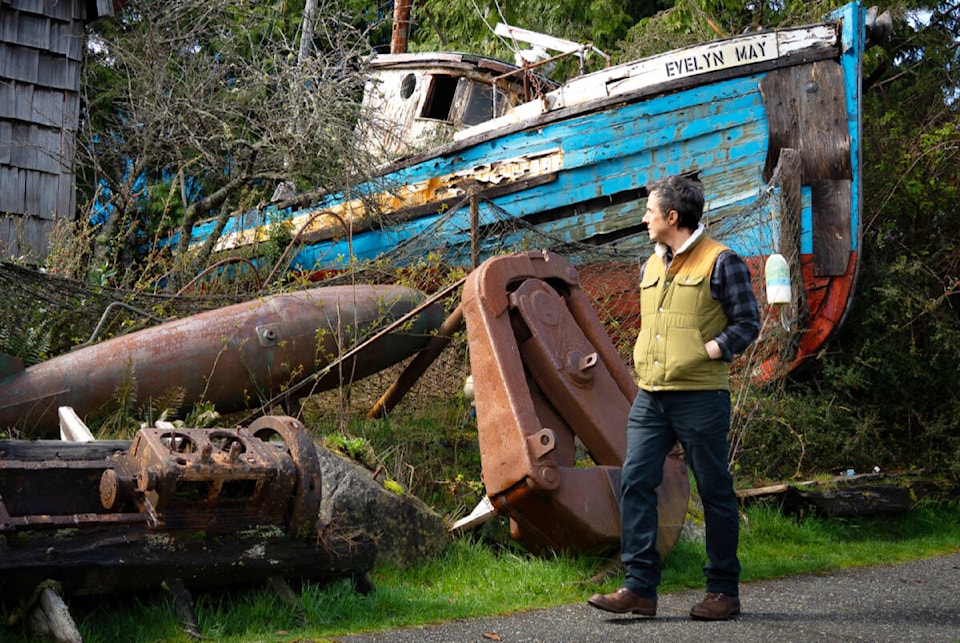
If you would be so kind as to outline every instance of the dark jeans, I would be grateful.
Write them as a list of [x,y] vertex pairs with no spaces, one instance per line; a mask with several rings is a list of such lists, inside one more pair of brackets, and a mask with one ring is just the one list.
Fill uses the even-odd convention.
[[684,391],[650,392],[640,390],[632,405],[627,424],[627,452],[622,471],[621,528],[621,558],[626,571],[625,585],[642,596],[656,599],[660,576],[660,560],[656,547],[658,524],[656,487],[662,482],[664,460],[677,441],[683,446],[686,462],[693,472],[704,509],[707,563],[704,569],[708,591],[738,596],[740,565],[737,555],[739,521],[738,504],[727,462],[731,402],[728,391]]

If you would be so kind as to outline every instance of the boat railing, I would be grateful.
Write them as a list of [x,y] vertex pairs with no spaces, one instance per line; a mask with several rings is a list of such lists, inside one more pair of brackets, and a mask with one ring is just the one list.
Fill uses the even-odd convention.
[[[581,74],[585,67],[585,58],[589,53],[594,52],[603,57],[610,65],[610,57],[606,54],[589,43],[584,43],[556,37],[502,23],[498,23],[494,29],[494,34],[515,43],[518,41],[528,43],[533,46],[533,50],[515,51],[518,67],[528,66],[533,67],[548,63],[566,55],[576,55],[580,60]],[[548,50],[558,52],[562,55],[542,60]],[[536,64],[526,56],[529,51],[540,62]]]
[[[579,75],[586,74],[586,59],[588,54],[595,53],[604,59],[606,68],[611,65],[611,56],[591,44],[584,44],[574,50],[563,51],[555,55],[532,62],[522,61],[524,65],[495,77],[493,81],[493,91],[494,113],[497,111],[498,83],[522,73],[524,102],[532,100],[531,90],[535,90],[540,95],[540,87],[531,87],[531,79],[538,78],[532,71],[544,66],[556,63],[571,56],[575,56],[579,61]],[[542,85],[538,81],[536,85]]]

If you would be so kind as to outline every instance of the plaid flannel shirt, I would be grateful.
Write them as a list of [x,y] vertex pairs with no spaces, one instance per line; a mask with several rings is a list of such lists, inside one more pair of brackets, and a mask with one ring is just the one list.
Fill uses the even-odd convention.
[[743,260],[734,252],[729,250],[721,253],[715,262],[710,281],[711,296],[719,302],[728,320],[728,325],[714,338],[720,347],[725,361],[732,361],[733,356],[745,350],[758,337],[760,324],[758,307],[752,286],[749,269]]

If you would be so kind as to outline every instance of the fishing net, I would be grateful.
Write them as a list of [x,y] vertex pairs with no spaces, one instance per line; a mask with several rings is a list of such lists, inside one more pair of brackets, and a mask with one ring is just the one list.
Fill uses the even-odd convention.
[[[653,250],[645,233],[614,241],[590,240],[571,242],[545,232],[545,227],[525,221],[489,202],[476,203],[474,225],[466,228],[464,213],[472,205],[466,197],[428,227],[371,262],[355,264],[354,269],[329,281],[403,279],[430,293],[464,274],[474,265],[491,256],[536,250],[549,250],[560,254],[578,269],[583,290],[592,298],[596,312],[628,368],[632,368],[632,350],[639,328],[639,296],[637,282],[640,266]],[[769,182],[758,181],[748,205],[709,209],[704,219],[708,234],[722,242],[736,238],[736,250],[747,259],[761,311],[761,339],[735,360],[732,373],[735,401],[743,401],[751,387],[761,382],[770,387],[792,368],[807,312],[801,276],[799,235],[802,193],[788,187],[778,165]],[[397,409],[401,413],[437,405],[439,399],[458,395],[470,368],[465,336],[461,334],[444,351]],[[763,264],[773,248],[779,250],[791,270],[792,296],[789,304],[766,305]],[[336,405],[350,413],[365,412],[399,374],[395,369],[355,385],[348,398],[338,397]],[[447,302],[448,311],[460,300],[458,291]],[[645,204],[640,202],[635,212],[638,224]],[[447,239],[447,244],[437,248],[436,239]],[[433,248],[432,256],[426,257],[424,248]],[[458,270],[449,266],[469,266]]]
[[[639,325],[637,275],[652,248],[644,232],[619,240],[596,238],[573,242],[550,234],[545,227],[520,219],[489,201],[474,201],[473,225],[463,223],[472,204],[469,196],[437,218],[432,225],[372,261],[354,262],[349,269],[326,277],[321,284],[400,283],[420,289],[430,296],[458,281],[475,265],[491,256],[535,250],[551,250],[569,260],[580,271],[581,285],[593,301],[595,310],[628,368]],[[7,304],[0,315],[0,337],[4,352],[20,357],[28,365],[85,344],[258,296],[259,282],[237,280],[213,294],[198,296],[188,289],[169,295],[158,286],[152,290],[128,291],[88,284],[4,262],[0,267],[0,280],[7,294]],[[739,253],[748,258],[762,315],[762,339],[734,363],[734,382],[740,391],[758,378],[775,381],[790,367],[806,312],[802,286],[798,286],[800,272],[799,233],[800,191],[785,188],[778,168],[769,182],[759,182],[747,207],[709,208],[704,220],[710,235],[722,242],[737,237]],[[459,396],[470,367],[465,334],[459,332],[398,405],[396,413],[417,413]],[[406,362],[345,387],[319,394],[309,402],[316,412],[340,423],[352,416],[367,413],[406,368]],[[785,306],[764,306],[763,261],[772,248],[780,248],[793,274],[793,301]],[[460,300],[460,288],[453,288],[439,301],[449,314]],[[284,283],[282,288],[316,287],[319,283],[305,281]],[[635,212],[638,228],[644,204],[640,202]],[[449,241],[438,248],[436,239]],[[300,409],[282,409],[296,415]],[[358,344],[370,338],[357,337]]]
[[3,289],[5,302],[0,311],[0,351],[19,358],[28,366],[65,352],[103,339],[148,327],[161,322],[236,303],[250,296],[237,291],[202,296],[126,290],[90,284],[9,262],[0,262],[0,285]]

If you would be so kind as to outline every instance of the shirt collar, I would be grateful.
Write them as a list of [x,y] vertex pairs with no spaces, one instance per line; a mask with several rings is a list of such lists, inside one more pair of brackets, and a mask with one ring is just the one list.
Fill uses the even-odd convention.
[[[681,246],[677,251],[676,254],[682,253],[691,247],[703,233],[706,227],[701,223],[693,233]],[[658,257],[665,261],[673,260],[669,247],[665,244],[661,242],[657,242],[655,246],[654,250]]]

